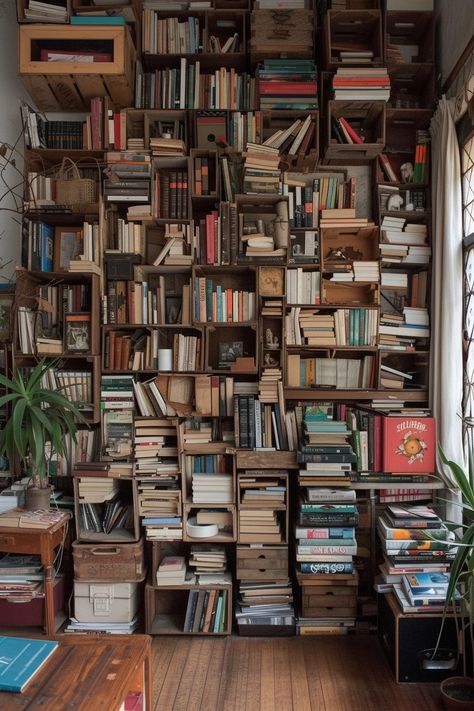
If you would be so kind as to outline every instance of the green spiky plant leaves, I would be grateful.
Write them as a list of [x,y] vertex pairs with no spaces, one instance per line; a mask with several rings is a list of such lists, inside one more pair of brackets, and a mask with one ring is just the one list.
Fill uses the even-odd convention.
[[49,442],[58,455],[64,455],[66,451],[65,435],[70,435],[75,442],[78,424],[85,421],[75,405],[64,394],[43,388],[42,377],[56,363],[42,359],[27,378],[18,370],[12,380],[0,374],[0,386],[6,390],[6,394],[0,397],[0,407],[10,404],[10,416],[5,427],[0,433],[0,455],[6,455],[11,463],[18,457],[25,472],[31,475],[33,485],[42,488],[48,487],[48,460],[46,456],[45,447]]
[[[446,523],[447,527],[452,531],[455,537],[455,541],[451,541],[457,548],[454,560],[451,565],[449,582],[445,606],[445,613],[452,604],[453,608],[460,592],[464,603],[464,612],[467,613],[468,633],[471,638],[471,645],[474,626],[474,489],[469,478],[458,464],[448,459],[441,447],[438,447],[441,460],[450,470],[454,485],[452,489],[460,493],[460,501],[459,505],[462,509],[462,523]],[[443,624],[446,619],[443,615]]]

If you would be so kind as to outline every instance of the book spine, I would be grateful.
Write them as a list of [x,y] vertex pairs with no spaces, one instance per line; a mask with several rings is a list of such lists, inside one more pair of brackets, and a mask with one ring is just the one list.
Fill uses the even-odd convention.
[[353,563],[346,562],[342,563],[333,561],[335,562],[319,563],[300,563],[299,566],[301,573],[310,574],[349,574],[354,572]]

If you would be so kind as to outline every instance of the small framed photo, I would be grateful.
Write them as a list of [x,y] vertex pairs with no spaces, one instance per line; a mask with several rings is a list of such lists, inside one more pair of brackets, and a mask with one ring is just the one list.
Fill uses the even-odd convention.
[[14,302],[14,294],[10,293],[0,293],[0,342],[4,342],[11,341],[12,337],[12,318]]
[[243,341],[235,341],[233,342],[219,342],[219,367],[222,368],[228,367],[228,364],[232,363],[236,361],[237,357],[241,357],[244,355],[243,350]]
[[82,228],[78,227],[65,226],[63,227],[56,227],[55,231],[54,248],[54,271],[68,271],[70,262],[72,260],[78,259],[83,252],[83,235]]
[[91,318],[90,314],[84,313],[68,313],[65,317],[64,340],[64,350],[70,353],[84,353],[89,351],[91,346]]
[[166,296],[165,301],[165,319],[167,324],[177,324],[181,322],[182,300],[182,296]]

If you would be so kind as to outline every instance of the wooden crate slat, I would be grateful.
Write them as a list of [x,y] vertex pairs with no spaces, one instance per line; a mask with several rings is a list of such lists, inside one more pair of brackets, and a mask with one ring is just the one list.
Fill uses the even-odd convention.
[[24,86],[27,91],[34,99],[39,110],[44,111],[60,111],[62,107],[61,106],[53,93],[46,77],[38,75],[24,75],[20,77]]

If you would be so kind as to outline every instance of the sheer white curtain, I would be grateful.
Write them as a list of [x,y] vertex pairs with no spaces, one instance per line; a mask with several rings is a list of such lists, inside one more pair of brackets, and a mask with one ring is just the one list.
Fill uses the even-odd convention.
[[[442,96],[430,126],[432,142],[433,274],[432,285],[431,332],[431,406],[437,421],[438,441],[449,458],[465,467],[462,428],[463,370],[463,310],[462,199],[460,157],[454,120],[455,100]],[[438,459],[438,470],[448,479],[450,474]]]

